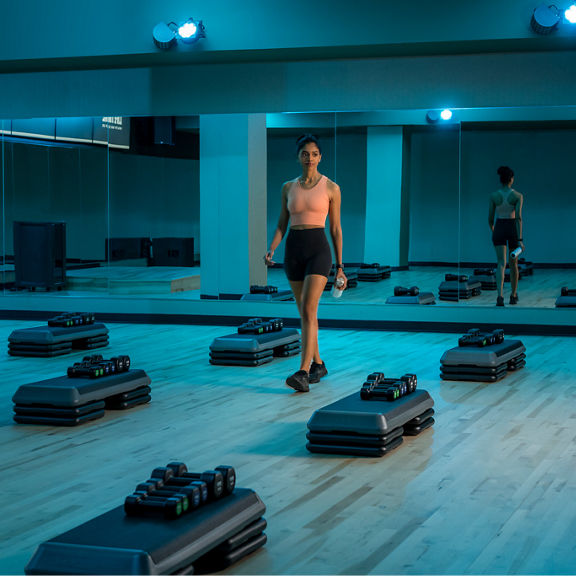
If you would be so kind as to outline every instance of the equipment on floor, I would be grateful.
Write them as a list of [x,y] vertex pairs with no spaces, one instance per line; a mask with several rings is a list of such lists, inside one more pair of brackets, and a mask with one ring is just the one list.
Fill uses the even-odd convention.
[[367,264],[363,262],[357,272],[357,281],[374,282],[390,278],[391,274],[391,267],[382,265],[378,263]]
[[293,294],[291,290],[280,290],[275,286],[268,285],[264,286],[256,285],[252,285],[250,288],[250,293],[242,295],[241,300],[270,302],[277,301],[284,301],[293,300]]
[[445,380],[477,381],[492,382],[504,378],[509,372],[519,370],[525,366],[526,348],[520,340],[506,340],[503,329],[497,329],[489,332],[476,329],[471,329],[459,339],[458,346],[447,351],[441,356],[441,378]]
[[235,472],[231,466],[220,466],[211,471],[199,474],[200,478],[219,477],[222,490],[220,497],[201,502],[193,496],[200,493],[199,485],[207,486],[204,480],[187,479],[192,487],[186,491],[184,486],[174,486],[170,483],[181,477],[177,474],[190,474],[183,462],[173,462],[162,468],[155,469],[152,480],[138,485],[140,489],[127,497],[124,504],[58,536],[40,544],[25,569],[25,574],[184,574],[213,573],[224,569],[262,547],[267,541],[264,503],[252,489],[235,488]]
[[217,365],[258,366],[270,362],[276,357],[285,357],[299,355],[301,347],[300,334],[296,328],[284,328],[282,319],[277,318],[266,320],[259,318],[252,318],[240,326],[237,333],[215,338],[210,346],[210,363]]
[[565,286],[561,288],[561,295],[556,299],[555,306],[558,307],[576,307],[576,289],[569,288]]
[[394,295],[387,298],[386,303],[389,304],[417,304],[424,305],[435,304],[435,298],[433,292],[421,292],[417,286],[408,287],[398,286],[394,286]]
[[[67,376],[54,378],[20,386],[12,398],[14,403],[14,420],[19,423],[70,426],[74,426],[103,417],[106,410],[124,410],[150,402],[151,380],[143,370],[130,369],[130,357],[120,356],[107,360],[96,355],[91,357],[85,357],[83,361],[69,368]],[[104,366],[109,370],[106,374]]]
[[401,445],[405,435],[416,435],[434,424],[434,401],[426,390],[416,390],[417,380],[415,374],[406,374],[400,378],[385,378],[383,373],[375,372],[368,376],[360,391],[352,394],[314,412],[308,423],[307,443],[306,447],[310,452],[319,453],[380,457]]
[[463,299],[468,299],[481,294],[481,283],[478,281],[472,280],[466,275],[445,274],[445,281],[441,283],[439,287],[439,300],[456,301]]
[[52,357],[67,354],[76,350],[90,350],[108,346],[109,342],[108,329],[104,324],[95,322],[95,317],[93,313],[79,312],[75,313],[62,313],[48,320],[48,325],[14,330],[9,336],[8,353],[12,356],[41,357]]

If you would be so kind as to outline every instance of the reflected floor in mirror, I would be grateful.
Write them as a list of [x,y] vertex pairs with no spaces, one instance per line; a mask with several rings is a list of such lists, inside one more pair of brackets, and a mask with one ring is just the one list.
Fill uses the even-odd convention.
[[[41,290],[32,293],[26,290],[12,291],[6,288],[3,294],[25,296],[40,293],[44,295],[97,296],[101,297],[108,294],[118,297],[152,297],[173,300],[200,300],[201,267],[186,268],[170,267],[122,266],[112,266],[68,271],[67,276],[68,284],[65,290],[48,292]],[[496,291],[483,289],[480,295],[456,302],[439,299],[439,287],[447,273],[458,274],[458,268],[434,267],[425,266],[403,271],[392,271],[390,278],[375,282],[360,281],[357,286],[346,291],[341,299],[335,300],[328,291],[323,294],[321,302],[339,305],[358,303],[367,304],[385,304],[388,297],[393,295],[395,286],[417,286],[421,292],[430,292],[434,294],[437,306],[494,306],[496,302]],[[541,308],[554,308],[562,287],[576,288],[576,269],[535,269],[532,274],[521,278],[518,291],[519,298],[518,307]],[[268,271],[268,284],[276,286],[281,290],[289,290],[289,284],[282,269],[275,268]],[[506,281],[504,292],[506,306],[510,295],[510,283]],[[459,274],[472,275],[473,270],[461,269]],[[6,276],[4,282],[13,281]]]
[[[109,324],[110,347],[99,350],[106,357],[130,354],[133,367],[145,370],[152,380],[152,402],[126,411],[108,412],[103,418],[74,428],[15,424],[12,420],[12,396],[20,385],[63,375],[67,367],[82,357],[83,352],[52,358],[9,357],[4,349],[0,426],[2,488],[0,530],[0,574],[21,574],[39,544],[122,504],[124,497],[156,467],[180,459],[199,472],[224,463],[236,467],[239,487],[254,489],[266,505],[268,544],[223,573],[227,574],[565,574],[574,572],[574,513],[576,445],[576,389],[572,359],[576,352],[575,338],[523,336],[528,366],[496,382],[444,381],[439,378],[440,357],[457,343],[457,335],[320,330],[320,346],[330,374],[306,394],[297,394],[284,385],[284,378],[298,368],[298,358],[284,358],[256,368],[213,366],[208,363],[208,348],[213,339],[230,333],[230,327]],[[306,451],[306,425],[314,411],[357,391],[372,370],[395,378],[409,371],[418,375],[418,387],[429,392],[435,403],[435,425],[418,436],[406,438],[401,446],[381,458],[315,455]],[[37,322],[1,322],[0,338],[5,344],[13,329],[35,326]]]

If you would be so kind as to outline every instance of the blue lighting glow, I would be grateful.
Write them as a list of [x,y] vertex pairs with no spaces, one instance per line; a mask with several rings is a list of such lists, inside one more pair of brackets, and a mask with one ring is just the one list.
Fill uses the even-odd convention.
[[565,12],[564,15],[566,19],[566,20],[572,24],[576,24],[576,5],[572,4]]
[[191,39],[197,32],[198,28],[195,22],[189,20],[184,23],[178,28],[178,32],[179,36],[183,39]]
[[452,117],[452,111],[449,109],[443,109],[440,115],[442,119],[445,120],[450,120]]

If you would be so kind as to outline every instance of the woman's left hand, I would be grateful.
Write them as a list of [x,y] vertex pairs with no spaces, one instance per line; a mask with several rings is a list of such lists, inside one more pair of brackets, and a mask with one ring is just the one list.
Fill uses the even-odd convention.
[[344,290],[347,288],[347,283],[348,281],[346,276],[343,270],[338,268],[335,280],[339,279],[339,278],[343,280],[344,283],[341,289]]

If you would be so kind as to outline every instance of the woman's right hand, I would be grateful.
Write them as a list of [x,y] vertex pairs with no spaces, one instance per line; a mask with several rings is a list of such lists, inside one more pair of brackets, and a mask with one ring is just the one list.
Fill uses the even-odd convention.
[[266,266],[270,267],[275,265],[275,262],[271,259],[273,258],[274,250],[270,250],[265,254],[264,258],[264,262]]

